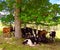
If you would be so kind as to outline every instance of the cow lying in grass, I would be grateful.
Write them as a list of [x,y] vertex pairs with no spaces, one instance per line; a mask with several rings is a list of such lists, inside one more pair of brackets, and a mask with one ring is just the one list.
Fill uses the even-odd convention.
[[25,45],[26,44],[30,46],[34,46],[36,45],[32,43],[31,39],[28,39],[24,40],[23,44]]
[[[30,32],[31,33],[26,36],[25,40],[23,41],[23,43],[25,45],[25,44],[28,44],[29,46],[35,46],[36,44],[40,44],[40,42],[47,43],[49,41],[47,40],[46,35],[47,34],[47,31],[46,30],[42,30],[42,31],[41,30],[32,29],[32,31]],[[32,31],[33,31],[33,32]],[[31,32],[32,32],[32,33]]]
[[30,37],[32,38],[25,39],[23,42],[24,46],[26,44],[30,46],[36,46],[34,45],[39,44],[40,41],[39,41],[37,37]]

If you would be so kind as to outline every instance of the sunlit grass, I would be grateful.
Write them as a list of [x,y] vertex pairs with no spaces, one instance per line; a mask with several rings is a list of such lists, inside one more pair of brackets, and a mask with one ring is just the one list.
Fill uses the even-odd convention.
[[60,30],[59,30],[57,31],[56,32],[56,37],[60,39]]

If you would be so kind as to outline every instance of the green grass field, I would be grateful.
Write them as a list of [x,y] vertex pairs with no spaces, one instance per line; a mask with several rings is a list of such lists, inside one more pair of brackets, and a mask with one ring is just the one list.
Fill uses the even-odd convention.
[[60,50],[60,40],[58,39],[55,41],[57,42],[45,44],[42,43],[33,47],[31,47],[27,45],[23,45],[22,43],[23,39],[16,40],[15,38],[7,38],[9,39],[1,38],[0,36],[0,50]]
[[[53,43],[44,44],[42,43],[33,47],[31,47],[27,45],[23,45],[22,43],[23,39],[16,40],[14,37],[6,39],[2,37],[0,37],[0,50],[60,50],[60,39],[59,34],[60,36],[59,31],[57,35],[58,39],[55,39],[57,40]],[[0,31],[0,35],[2,35],[2,31]]]
[[[60,30],[56,31],[56,41],[53,43],[44,44],[42,43],[33,47],[27,45],[23,45],[22,43],[23,39],[16,40],[14,37],[6,39],[7,38],[0,37],[0,46],[0,50],[60,50],[60,31],[58,31]],[[0,27],[0,36],[3,34],[2,31],[2,27]],[[57,38],[58,38],[58,39],[57,40]]]

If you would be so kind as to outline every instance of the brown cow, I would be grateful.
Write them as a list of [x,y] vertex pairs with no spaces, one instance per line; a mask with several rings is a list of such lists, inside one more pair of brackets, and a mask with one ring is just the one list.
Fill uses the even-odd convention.
[[3,30],[3,36],[6,37],[10,37],[11,35],[12,30],[13,32],[13,28],[11,27],[6,28],[8,27],[4,27]]
[[49,33],[45,30],[40,31],[42,30],[38,30],[39,37],[40,36],[46,36],[46,34]]
[[39,30],[38,33],[38,35],[41,40],[41,42],[47,43],[48,41],[46,35],[48,32],[45,30],[41,30],[43,31]]

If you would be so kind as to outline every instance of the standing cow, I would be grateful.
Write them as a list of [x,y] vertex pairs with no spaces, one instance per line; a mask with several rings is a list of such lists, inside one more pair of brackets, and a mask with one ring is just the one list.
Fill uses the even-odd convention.
[[13,27],[12,26],[10,27],[4,27],[3,30],[3,36],[6,37],[11,37],[11,33],[13,32]]
[[5,28],[7,27],[3,28],[3,36],[6,37],[10,37],[10,28]]
[[50,39],[51,41],[55,41],[56,32],[54,30],[52,31],[51,31],[50,35]]

